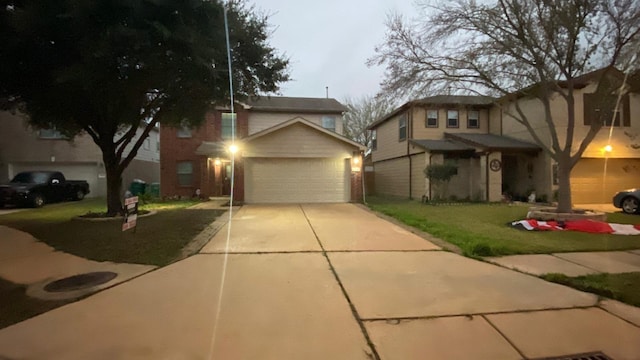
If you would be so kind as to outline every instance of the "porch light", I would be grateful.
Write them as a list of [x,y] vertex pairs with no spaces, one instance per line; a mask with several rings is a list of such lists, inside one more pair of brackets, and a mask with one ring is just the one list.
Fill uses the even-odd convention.
[[609,145],[609,144],[604,147],[604,152],[609,153],[611,153],[613,149],[611,145]]
[[221,160],[219,158],[215,158],[214,163],[215,166],[220,166],[221,164]]
[[229,151],[233,154],[235,154],[238,150],[238,146],[234,144],[233,144],[229,146]]
[[360,161],[359,157],[355,157],[353,161],[355,163],[353,164],[358,164]]

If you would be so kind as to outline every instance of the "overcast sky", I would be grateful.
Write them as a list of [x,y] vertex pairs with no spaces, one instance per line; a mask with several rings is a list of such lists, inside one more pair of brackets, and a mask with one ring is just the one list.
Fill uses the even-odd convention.
[[365,64],[367,59],[375,54],[374,47],[383,41],[386,28],[384,24],[387,15],[391,10],[409,16],[413,9],[413,0],[397,0],[393,2],[381,0],[327,0],[321,1],[297,0],[254,0],[257,7],[272,15],[269,22],[276,28],[271,40],[271,44],[291,59],[290,69],[292,80],[281,87],[281,91],[284,96],[325,97],[325,87],[329,86],[329,96],[343,101],[346,96],[355,97],[376,94],[383,75],[383,68],[370,68]]

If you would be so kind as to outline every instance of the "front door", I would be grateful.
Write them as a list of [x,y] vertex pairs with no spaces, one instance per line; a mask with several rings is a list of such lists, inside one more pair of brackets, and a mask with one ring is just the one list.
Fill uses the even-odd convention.
[[231,178],[232,172],[230,163],[224,163],[223,162],[221,171],[222,187],[222,195],[225,196],[230,196],[231,194]]

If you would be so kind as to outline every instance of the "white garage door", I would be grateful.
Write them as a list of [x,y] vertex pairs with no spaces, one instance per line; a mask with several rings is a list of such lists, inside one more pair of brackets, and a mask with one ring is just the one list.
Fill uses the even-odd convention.
[[608,159],[606,177],[604,173],[604,159],[587,158],[579,161],[571,172],[571,180],[572,200],[574,204],[605,203],[611,203],[612,198],[616,192],[627,189],[640,187],[640,159]]
[[348,160],[343,159],[293,158],[247,158],[245,165],[245,202],[250,203],[309,203],[332,202],[348,202],[350,195]]
[[86,197],[91,197],[104,196],[105,192],[102,188],[105,186],[98,186],[102,183],[103,185],[105,181],[99,181],[98,176],[98,169],[95,163],[87,164],[75,164],[53,163],[17,163],[12,165],[13,171],[12,176],[23,171],[61,171],[68,180],[84,180],[88,182],[90,187],[90,193]]

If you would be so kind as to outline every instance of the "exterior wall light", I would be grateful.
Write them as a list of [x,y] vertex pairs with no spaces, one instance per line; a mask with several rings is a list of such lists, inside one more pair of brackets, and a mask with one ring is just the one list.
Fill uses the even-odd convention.
[[607,153],[611,153],[613,149],[611,145],[607,145],[604,147],[604,151]]
[[233,144],[229,146],[229,151],[233,154],[235,154],[238,150],[238,146],[234,144]]
[[214,161],[214,165],[216,166],[220,166],[221,164],[221,160],[218,158],[217,157]]

